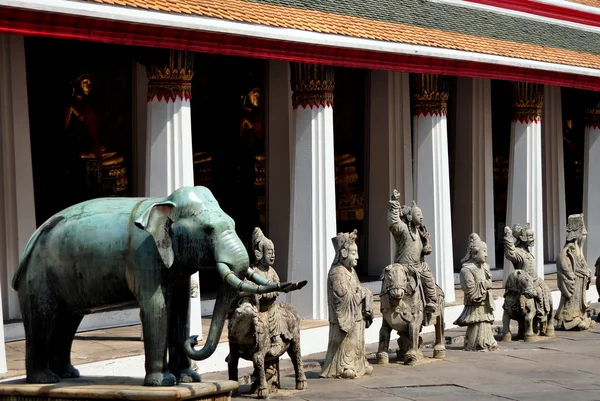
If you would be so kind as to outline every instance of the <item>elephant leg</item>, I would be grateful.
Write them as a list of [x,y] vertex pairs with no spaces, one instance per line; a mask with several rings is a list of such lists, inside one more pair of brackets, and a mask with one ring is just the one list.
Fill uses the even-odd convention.
[[201,382],[201,375],[191,369],[190,359],[184,354],[184,343],[189,335],[188,319],[190,299],[190,276],[176,275],[173,279],[171,296],[169,304],[169,327],[168,331],[169,357],[169,370],[177,379],[180,383]]
[[546,319],[546,328],[545,335],[548,337],[555,337],[554,319],[553,318],[552,314],[552,310],[547,314]]
[[303,390],[307,388],[307,380],[304,371],[301,353],[299,339],[299,333],[296,334],[298,340],[292,340],[288,349],[288,355],[289,355],[294,367],[296,382],[296,390]]
[[379,340],[378,351],[376,355],[378,365],[379,364],[389,364],[389,353],[388,355],[389,348],[390,336],[392,329],[384,318],[382,321],[382,325],[379,332]]
[[535,313],[535,309],[534,309],[530,311],[524,316],[525,334],[524,332],[524,341],[531,341],[535,336],[533,329]]
[[415,316],[415,319],[409,325],[408,330],[411,347],[406,353],[404,357],[404,364],[409,365],[413,365],[417,363],[418,357],[419,340],[420,328],[420,324],[416,324],[415,321],[420,321],[422,320],[417,318],[420,316]]
[[57,309],[53,330],[50,336],[50,344],[52,344],[52,348],[50,352],[49,368],[61,378],[78,378],[80,375],[78,370],[71,364],[71,352],[72,344],[76,331],[85,315],[72,313],[64,307]]
[[435,341],[433,357],[437,359],[444,359],[446,356],[445,340],[444,333],[444,328],[443,309],[436,318],[435,329]]
[[239,353],[239,349],[238,344],[229,343],[230,353],[228,359],[228,374],[229,380],[238,382],[238,373]]
[[26,337],[26,379],[27,383],[37,383],[41,384],[56,383],[60,381],[59,377],[48,368],[49,362],[48,336],[51,330],[52,321],[43,317],[47,312],[53,310],[56,303],[54,299],[43,298],[33,295],[38,292],[31,288],[20,288],[19,294],[21,310]]
[[[144,340],[145,364],[146,375],[143,383],[147,386],[172,386],[176,384],[176,377],[168,371],[167,360],[167,347],[169,316],[166,305],[166,298],[164,293],[166,286],[162,279],[162,272],[149,269],[139,271],[138,284],[140,291],[138,295]],[[186,293],[189,297],[189,288]]]
[[510,319],[511,321],[509,314],[505,311],[504,310],[503,317],[503,341],[508,342],[512,341],[512,334],[510,330]]
[[268,390],[266,381],[265,366],[265,361],[266,351],[262,350],[258,350],[258,351],[253,357],[253,361],[254,367],[258,374],[257,383],[258,381],[257,394],[258,398],[263,399],[268,398]]

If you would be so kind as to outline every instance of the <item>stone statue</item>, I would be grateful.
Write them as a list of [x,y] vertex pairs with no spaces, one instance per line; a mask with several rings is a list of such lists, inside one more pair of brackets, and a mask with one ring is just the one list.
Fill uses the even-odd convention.
[[[595,266],[596,286],[597,293],[600,294],[600,256],[596,261]],[[600,322],[600,313],[598,313],[596,318],[596,322]],[[600,302],[600,298],[599,296],[599,301],[597,302]]]
[[[244,295],[236,302],[237,306],[229,318],[229,334],[230,354],[228,358],[230,380],[237,380],[237,367],[239,357],[253,361],[255,369],[254,375],[256,379],[253,390],[257,390],[260,398],[276,391],[280,387],[279,376],[279,357],[287,351],[295,365],[297,380],[297,389],[306,389],[306,379],[303,372],[300,350],[300,318],[293,306],[287,303],[277,304],[278,291],[258,295],[254,298]],[[256,227],[252,237],[252,248],[256,262],[252,265],[254,274],[259,275],[271,282],[280,283],[279,277],[272,266],[275,260],[274,244],[269,238],[265,237],[261,229]]]
[[399,361],[403,359],[405,364],[414,364],[422,357],[422,341],[420,334],[422,327],[435,324],[436,332],[436,339],[434,347],[434,358],[445,359],[444,330],[444,293],[434,282],[432,274],[424,257],[432,252],[429,234],[423,223],[422,210],[413,202],[413,207],[399,204],[399,192],[395,189],[388,205],[387,219],[389,228],[396,242],[397,248],[395,263],[385,267],[382,274],[381,309],[384,318],[379,335],[379,346],[377,354],[377,363],[386,365],[389,361],[388,353],[391,330],[396,328],[400,336],[398,343],[399,349],[397,355]]
[[476,233],[472,233],[469,237],[467,253],[461,261],[463,265],[460,273],[460,282],[464,295],[464,307],[463,311],[454,324],[460,326],[467,326],[464,344],[465,351],[497,351],[498,346],[493,334],[491,324],[495,322],[494,313],[494,300],[490,290],[492,289],[492,276],[490,268],[487,262],[487,246]]
[[[554,336],[554,328],[552,322],[552,313],[553,309],[551,293],[543,278],[538,276],[536,262],[530,249],[535,243],[534,233],[529,224],[515,224],[512,230],[505,226],[504,247],[504,256],[511,262],[516,270],[524,273],[513,272],[505,282],[504,323],[504,341],[510,341],[511,337],[509,323],[511,318],[518,320],[520,327],[519,332],[524,335],[524,341],[531,341],[536,333],[542,335],[550,337]],[[521,299],[522,295],[533,300],[532,308],[525,307]],[[513,235],[514,231],[516,239]]]
[[585,330],[593,328],[595,324],[587,315],[589,304],[586,299],[586,293],[591,281],[591,272],[587,265],[583,251],[587,235],[583,214],[577,214],[568,216],[566,242],[557,259],[557,276],[558,286],[561,293],[561,299],[555,317],[557,321],[557,329],[564,330]]
[[365,352],[365,328],[369,327],[373,320],[372,309],[373,293],[361,284],[355,271],[358,259],[358,251],[356,243],[357,229],[350,233],[340,233],[332,239],[336,254],[328,275],[327,287],[330,325],[329,330],[329,339],[326,357],[320,376],[324,378],[340,378],[351,379],[372,373],[373,367],[368,363]]
[[[71,363],[70,353],[73,337],[83,317],[91,311],[135,301],[139,304],[143,329],[146,374],[144,384],[150,386],[172,386],[179,382],[200,381],[200,375],[190,369],[190,359],[204,360],[213,354],[218,344],[231,303],[240,291],[257,294],[275,291],[289,291],[301,288],[307,283],[272,283],[253,271],[249,264],[248,255],[234,228],[234,222],[221,208],[210,191],[203,187],[182,187],[165,198],[99,198],[74,205],[56,214],[39,227],[29,240],[11,285],[18,293],[26,336],[26,374],[28,383],[56,383],[62,378],[79,378],[79,372]],[[197,335],[186,340],[190,297],[190,275],[199,270],[215,266],[220,276],[215,286],[220,288],[205,346],[199,350],[192,349],[197,343]],[[247,276],[252,282],[243,282]]]

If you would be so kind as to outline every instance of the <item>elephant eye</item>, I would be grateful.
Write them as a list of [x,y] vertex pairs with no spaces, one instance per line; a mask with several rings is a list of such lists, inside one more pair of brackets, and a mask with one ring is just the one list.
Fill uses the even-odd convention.
[[203,230],[206,235],[211,235],[213,233],[214,229],[214,227],[210,226],[205,226]]

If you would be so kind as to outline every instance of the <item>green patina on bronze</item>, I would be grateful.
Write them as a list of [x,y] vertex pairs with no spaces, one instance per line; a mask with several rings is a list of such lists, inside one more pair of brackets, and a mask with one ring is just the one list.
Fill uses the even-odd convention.
[[[13,280],[13,287],[18,293],[26,334],[26,365],[27,381],[31,383],[54,383],[63,378],[79,377],[79,372],[71,365],[70,354],[73,337],[84,315],[93,311],[134,301],[139,302],[144,338],[146,376],[144,383],[151,386],[168,386],[180,382],[200,381],[200,376],[190,369],[190,356],[199,361],[208,358],[216,349],[231,302],[239,292],[260,293],[300,289],[307,282],[275,284],[259,275],[251,275],[253,283],[244,280],[250,273],[248,254],[236,233],[234,222],[220,207],[210,190],[204,187],[185,187],[164,198],[100,198],[77,204],[54,215],[37,230],[28,243]],[[210,328],[205,345],[199,350],[192,350],[190,344],[197,342],[195,337],[186,340],[190,293],[190,275],[201,269],[216,267],[222,278]]]

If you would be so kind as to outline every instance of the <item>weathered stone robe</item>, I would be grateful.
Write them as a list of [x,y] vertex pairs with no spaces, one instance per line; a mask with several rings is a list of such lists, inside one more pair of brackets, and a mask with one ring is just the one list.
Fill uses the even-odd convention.
[[372,311],[372,295],[371,291],[362,286],[353,268],[347,268],[341,264],[330,269],[328,279],[329,331],[329,341],[325,361],[320,376],[331,378],[350,378],[359,377],[366,374],[371,374],[373,369],[368,362],[365,353],[365,320],[363,310]]
[[584,330],[593,327],[593,322],[587,315],[587,309],[589,305],[586,299],[586,292],[591,281],[591,272],[588,266],[581,250],[576,243],[567,243],[561,251],[557,260],[557,280],[559,289],[561,292],[561,298],[559,306],[555,315],[557,322],[557,328],[565,330]]
[[461,314],[454,323],[459,326],[467,326],[464,347],[465,350],[495,350],[498,344],[494,338],[491,325],[494,321],[494,301],[490,290],[492,281],[490,268],[486,263],[479,265],[469,262],[463,264],[460,274],[460,281],[461,287],[464,293],[464,308]]

